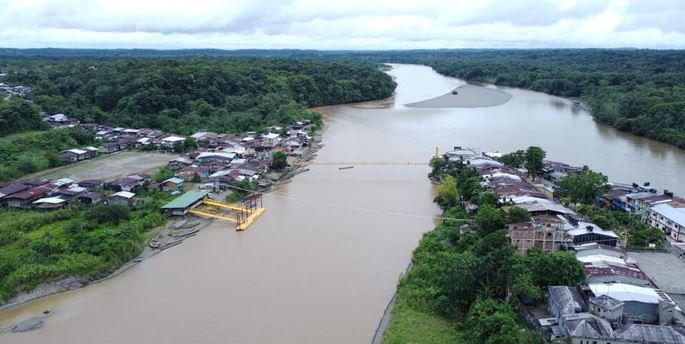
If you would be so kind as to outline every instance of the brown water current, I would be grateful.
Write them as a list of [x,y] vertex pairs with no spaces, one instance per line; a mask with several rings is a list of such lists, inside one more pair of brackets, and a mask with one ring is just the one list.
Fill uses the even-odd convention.
[[[426,177],[429,167],[420,165],[356,165],[353,169],[339,170],[338,166],[313,164],[310,171],[265,197],[266,214],[246,232],[236,233],[230,224],[215,222],[197,236],[105,282],[0,311],[0,328],[51,310],[44,327],[32,332],[0,335],[0,343],[368,343],[421,234],[432,228],[438,211],[432,203],[432,187]],[[651,181],[653,186],[685,194],[683,179],[685,151],[596,124],[589,114],[568,100],[519,89],[503,89],[513,97],[501,106],[478,108],[423,109],[406,107],[402,105],[439,96],[464,83],[459,80],[441,76],[425,66],[395,65],[391,73],[400,85],[390,106],[341,106],[330,108],[324,144],[315,162],[407,162],[428,161],[436,146],[443,150],[459,145],[504,152],[533,145],[544,147],[549,158],[575,164],[586,164],[620,182]]]

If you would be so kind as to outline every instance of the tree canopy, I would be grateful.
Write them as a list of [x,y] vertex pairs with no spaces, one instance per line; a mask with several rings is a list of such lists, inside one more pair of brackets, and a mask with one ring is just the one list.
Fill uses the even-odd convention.
[[579,174],[570,174],[562,179],[557,184],[557,191],[559,198],[566,198],[575,203],[580,202],[586,204],[592,204],[598,196],[605,194],[609,189],[607,175],[584,168]]
[[[194,57],[130,59],[124,58],[100,59],[84,57],[76,59],[40,58],[32,59],[4,59],[1,64],[8,70],[7,83],[31,86],[30,98],[44,111],[51,113],[62,113],[86,123],[93,122],[116,126],[145,127],[186,134],[201,130],[221,132],[239,132],[258,129],[271,125],[282,125],[305,119],[317,120],[316,116],[307,111],[307,107],[364,101],[389,97],[395,89],[395,82],[372,64],[305,60]],[[32,108],[13,101],[11,107],[26,107],[23,112],[36,112]]]
[[529,146],[525,153],[525,166],[528,172],[528,175],[533,177],[533,180],[537,176],[541,174],[543,167],[543,161],[546,156],[546,152],[542,148],[534,146]]

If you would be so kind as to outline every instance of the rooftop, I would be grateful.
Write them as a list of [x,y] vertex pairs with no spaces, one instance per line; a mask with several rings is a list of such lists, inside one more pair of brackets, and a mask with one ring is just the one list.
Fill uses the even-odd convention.
[[590,284],[589,287],[596,296],[607,295],[624,302],[629,301],[653,304],[658,304],[661,298],[655,289],[635,286],[622,283],[602,283],[600,284]]
[[202,191],[188,191],[162,207],[162,209],[171,209],[186,208],[190,206],[194,203],[202,199],[207,196],[208,192]]
[[607,309],[614,309],[619,306],[623,305],[623,302],[607,295],[601,295],[601,296],[590,299],[589,302],[600,306]]
[[560,314],[573,314],[584,310],[585,306],[583,299],[576,289],[568,286],[549,286],[549,296],[552,298],[559,309]]
[[613,231],[605,230],[595,224],[586,222],[578,222],[576,228],[568,231],[568,234],[572,236],[577,236],[592,233],[603,235],[615,238],[619,237]]
[[578,257],[577,258],[580,262],[585,263],[595,263],[616,264],[625,266],[626,264],[625,260],[611,256],[600,254],[592,254],[594,255],[589,255]]
[[679,333],[671,326],[664,326],[640,324],[632,324],[621,330],[615,332],[615,337],[641,343],[652,343],[675,344],[685,344],[685,336]]
[[176,142],[185,141],[185,139],[184,137],[174,136],[168,136],[170,137],[163,138],[162,141],[169,142]]
[[66,202],[64,199],[57,197],[50,197],[48,198],[42,198],[33,202],[35,204],[40,204],[44,203],[53,204],[58,204]]
[[582,313],[580,314],[572,314],[566,315],[565,324],[570,334],[575,337],[596,338],[613,338],[613,331],[609,323],[604,319],[588,313]]
[[109,196],[112,197],[120,197],[124,198],[129,199],[133,198],[135,195],[135,193],[124,191],[120,191]]
[[675,208],[668,204],[660,204],[653,207],[651,210],[681,225],[685,225],[685,208]]

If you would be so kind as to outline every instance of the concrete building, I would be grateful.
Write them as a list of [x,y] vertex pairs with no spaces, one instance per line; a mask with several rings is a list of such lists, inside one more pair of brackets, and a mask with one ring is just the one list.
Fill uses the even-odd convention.
[[602,295],[589,300],[589,312],[605,319],[611,324],[613,328],[617,328],[622,323],[623,315],[623,309],[624,303],[621,301],[606,295]]
[[659,325],[655,325],[632,323],[632,318],[626,325],[626,308],[627,302],[618,298],[604,294],[595,297],[591,297],[586,308],[585,300],[575,287],[564,286],[549,286],[548,309],[555,317],[551,319],[542,319],[547,324],[551,325],[551,340],[560,337],[568,337],[573,344],[662,344],[685,344],[685,336],[672,326]]
[[596,297],[607,295],[624,303],[624,318],[629,321],[651,324],[666,324],[671,322],[673,318],[675,309],[675,304],[668,295],[658,290],[621,283],[600,283],[596,284],[589,284],[588,286],[592,294]]
[[178,145],[182,145],[184,144],[186,139],[184,137],[174,136],[173,135],[162,139],[161,142],[161,146],[168,149],[171,149]]
[[565,239],[565,232],[563,226],[564,222],[553,216],[541,215],[533,217],[530,222],[513,224],[508,224],[508,236],[511,243],[519,253],[524,254],[531,248],[538,248],[547,253],[558,251],[562,245],[568,244]]
[[685,240],[685,208],[678,208],[668,204],[660,204],[653,207],[650,211],[648,218],[648,225],[661,229],[674,240],[679,241]]
[[455,146],[453,150],[445,153],[444,156],[445,160],[449,162],[463,161],[471,159],[478,155],[474,150],[467,148],[459,146]]

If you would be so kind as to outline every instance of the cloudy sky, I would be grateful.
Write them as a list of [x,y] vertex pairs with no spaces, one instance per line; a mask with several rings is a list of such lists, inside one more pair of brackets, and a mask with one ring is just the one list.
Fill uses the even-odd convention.
[[211,48],[232,49],[255,48],[352,49],[477,48],[603,47],[685,48],[685,0],[426,0],[414,1],[392,0],[261,0],[193,0],[0,0],[0,47],[145,48]]

